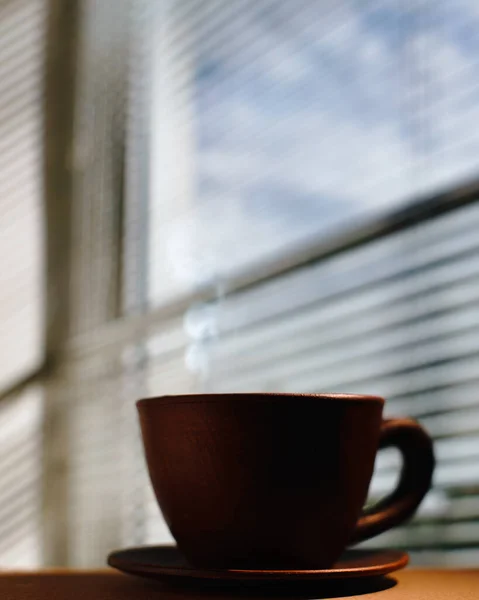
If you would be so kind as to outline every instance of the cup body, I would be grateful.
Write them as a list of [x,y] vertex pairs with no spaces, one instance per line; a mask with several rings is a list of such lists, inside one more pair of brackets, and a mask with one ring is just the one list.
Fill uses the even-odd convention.
[[384,400],[380,397],[340,394],[213,394],[151,398],[137,402],[147,465],[158,503],[179,548],[194,566],[215,568],[327,568],[333,565],[350,541],[367,496],[379,440]]

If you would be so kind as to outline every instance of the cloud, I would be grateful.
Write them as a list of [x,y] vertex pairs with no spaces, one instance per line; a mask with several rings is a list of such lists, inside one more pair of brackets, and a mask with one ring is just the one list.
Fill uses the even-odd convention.
[[467,34],[468,23],[479,23],[479,10],[472,0],[411,7],[392,0],[374,3],[306,2],[218,3],[214,12],[197,27],[194,88],[196,150],[195,161],[196,194],[188,218],[172,237],[184,239],[183,254],[189,256],[194,281],[208,273],[231,271],[301,241],[304,236],[329,234],[360,216],[383,210],[473,175],[479,165],[479,140],[474,131],[479,115],[479,87],[476,83],[479,67],[479,39]]

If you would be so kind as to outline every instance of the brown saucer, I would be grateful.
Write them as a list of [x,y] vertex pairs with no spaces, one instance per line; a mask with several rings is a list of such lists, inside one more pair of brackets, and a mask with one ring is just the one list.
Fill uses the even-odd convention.
[[205,569],[192,567],[186,561],[175,546],[152,546],[126,549],[113,552],[108,556],[108,565],[129,574],[161,580],[184,578],[202,580],[214,580],[223,582],[232,581],[314,581],[321,580],[336,581],[346,579],[382,576],[405,567],[408,562],[408,556],[405,552],[393,550],[376,550],[356,549],[346,551],[338,562],[331,569],[309,570],[273,570]]

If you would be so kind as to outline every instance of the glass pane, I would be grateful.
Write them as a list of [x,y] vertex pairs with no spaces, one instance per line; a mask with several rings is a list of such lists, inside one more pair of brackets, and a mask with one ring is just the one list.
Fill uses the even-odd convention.
[[39,567],[42,563],[42,484],[41,477],[43,473],[42,456],[42,429],[43,396],[40,388],[32,387],[18,397],[11,400],[4,400],[0,407],[0,561],[2,568],[23,567]]
[[42,96],[43,50],[45,26],[45,3],[41,0],[0,3],[0,234],[0,338],[9,341],[0,347],[0,388],[12,383],[36,366],[41,359],[43,285],[42,276],[43,260],[42,197]]
[[399,206],[422,194],[430,194],[474,176],[479,165],[475,128],[477,99],[475,73],[479,64],[474,23],[479,17],[473,3],[429,0],[405,3],[394,0],[319,2],[312,0],[290,3],[279,0],[219,2],[213,0],[178,2],[162,0],[151,23],[152,48],[149,250],[149,299],[154,304],[205,283],[217,283],[219,292],[233,274],[265,260],[273,260],[301,245],[331,235],[383,211]]

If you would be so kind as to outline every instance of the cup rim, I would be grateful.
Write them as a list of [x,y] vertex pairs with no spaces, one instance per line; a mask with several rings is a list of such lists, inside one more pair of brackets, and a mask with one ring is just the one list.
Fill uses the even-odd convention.
[[221,402],[243,398],[256,401],[264,401],[273,398],[291,398],[316,400],[330,400],[348,402],[375,402],[383,405],[385,402],[384,398],[376,395],[347,393],[305,393],[283,392],[230,392],[226,393],[196,393],[154,396],[141,398],[135,402],[138,409],[150,406],[161,407],[182,404],[200,404]]

